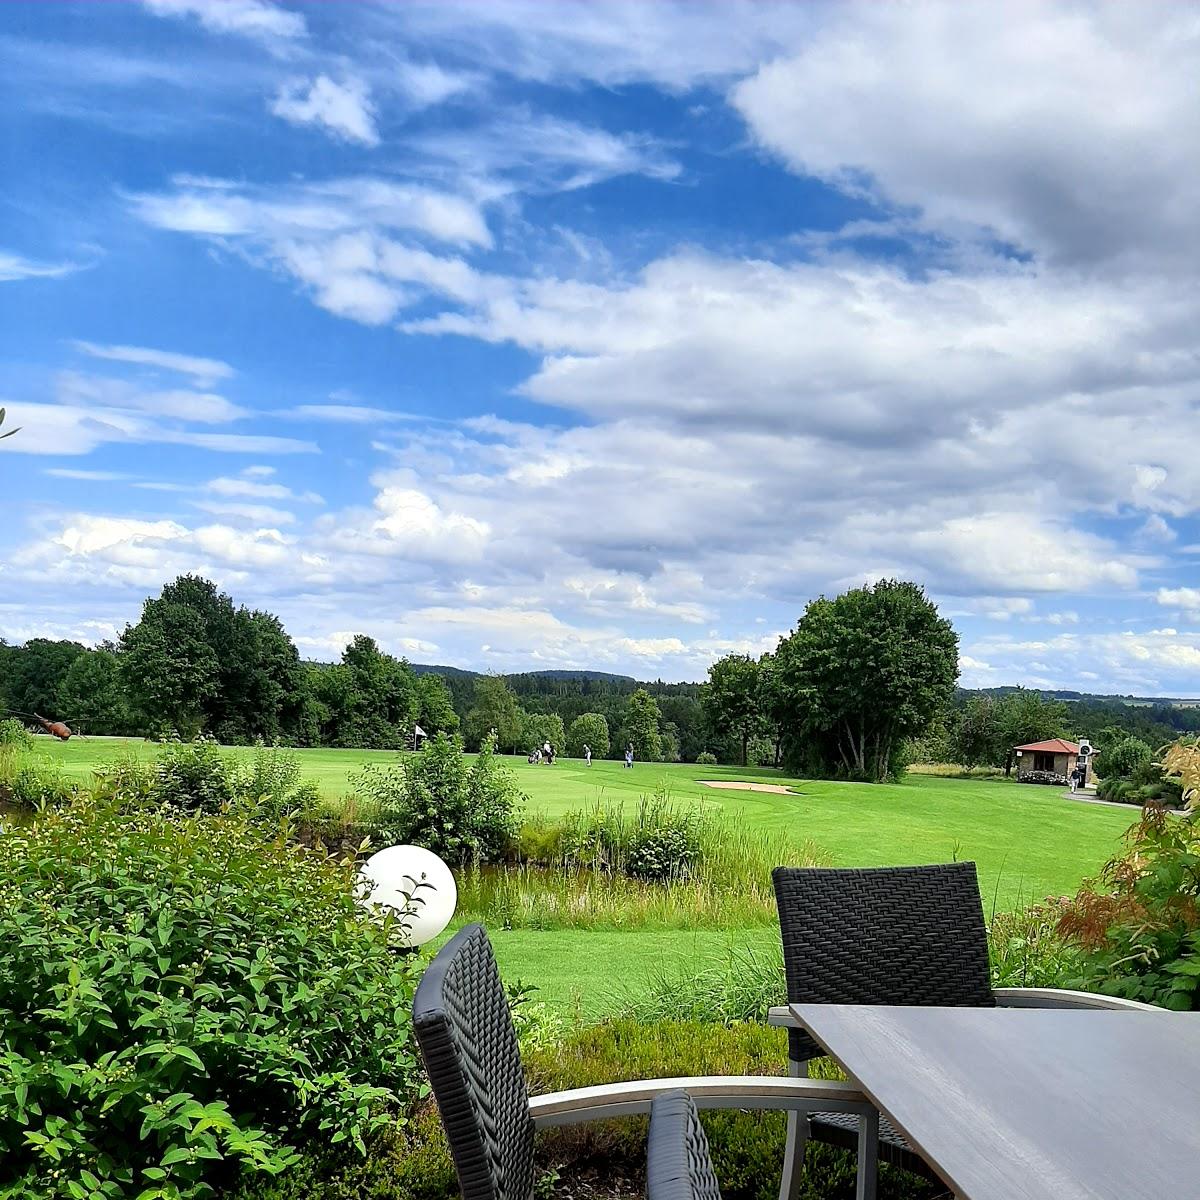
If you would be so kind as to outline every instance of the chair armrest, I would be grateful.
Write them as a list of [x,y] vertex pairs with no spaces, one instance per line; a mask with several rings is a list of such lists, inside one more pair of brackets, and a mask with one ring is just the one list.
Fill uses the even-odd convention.
[[528,1107],[536,1129],[575,1124],[592,1120],[648,1113],[655,1096],[680,1089],[690,1095],[698,1108],[775,1109],[802,1112],[845,1112],[868,1115],[876,1111],[858,1087],[846,1082],[770,1076],[697,1076],[623,1082],[569,1090],[532,1097]]
[[803,1029],[804,1027],[792,1014],[788,1006],[772,1006],[769,1010],[767,1023],[771,1026],[793,1029]]
[[1066,989],[1048,988],[997,988],[993,993],[998,1006],[1020,1008],[1091,1009],[1162,1012],[1160,1007],[1146,1003],[1100,994]]

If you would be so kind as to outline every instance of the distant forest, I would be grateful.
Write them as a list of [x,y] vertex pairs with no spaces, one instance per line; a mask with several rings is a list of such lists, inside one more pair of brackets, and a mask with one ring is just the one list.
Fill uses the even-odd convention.
[[[412,744],[414,729],[462,735],[469,749],[495,729],[503,752],[524,751],[549,739],[557,751],[578,752],[586,741],[597,755],[619,757],[627,742],[634,742],[640,758],[693,761],[706,750],[721,762],[737,762],[746,747],[701,683],[664,683],[595,671],[539,671],[498,677],[456,668],[413,664],[385,653],[368,635],[356,636],[336,664],[303,661],[277,616],[239,606],[207,580],[184,575],[145,602],[141,616],[116,642],[91,649],[73,641],[34,638],[18,646],[0,640],[0,706],[17,714],[63,720],[83,734],[190,737],[203,732],[227,743],[278,742],[303,746],[402,748]],[[1117,734],[1135,736],[1156,747],[1200,726],[1200,709],[1163,701],[1047,692],[1042,711],[1055,713],[1055,729],[1098,743]],[[1000,704],[1018,688],[957,691],[939,726],[947,735],[919,749],[931,755],[955,744],[954,732],[990,698]],[[769,765],[778,754],[779,738],[765,715],[751,740],[751,760]]]

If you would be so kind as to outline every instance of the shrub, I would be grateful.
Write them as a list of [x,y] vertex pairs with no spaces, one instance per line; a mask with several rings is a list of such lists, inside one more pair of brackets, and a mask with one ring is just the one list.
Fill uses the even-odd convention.
[[[534,1094],[628,1079],[713,1074],[781,1075],[786,1065],[786,1033],[766,1026],[746,1024],[725,1028],[688,1023],[645,1024],[624,1018],[578,1030],[554,1044],[524,1053],[530,1088]],[[429,1104],[403,1130],[381,1134],[366,1163],[318,1154],[278,1179],[256,1181],[235,1200],[455,1200],[459,1194],[437,1113]],[[538,1197],[635,1196],[644,1194],[647,1121],[640,1117],[547,1130],[537,1141]],[[714,1111],[703,1114],[725,1200],[776,1200],[786,1118],[782,1112]],[[811,1144],[797,1200],[825,1200],[854,1194],[855,1156],[825,1145]],[[938,1193],[934,1186],[884,1165],[880,1168],[879,1200],[923,1200]]]
[[1101,880],[1084,885],[1074,900],[1064,905],[1058,930],[1082,949],[1081,976],[1075,986],[1179,1009],[1200,1008],[1200,826],[1186,817],[1177,817],[1154,805],[1145,809],[1139,822],[1126,834],[1126,851],[1106,864]]
[[158,754],[154,769],[156,778],[150,793],[158,803],[189,811],[216,812],[233,800],[227,765],[213,740],[201,737],[189,742],[167,741]]
[[42,757],[8,746],[0,756],[0,800],[22,809],[33,810],[67,804],[76,794],[79,785],[67,776],[58,764]]
[[34,738],[19,720],[10,717],[0,720],[0,747],[11,748],[18,751],[28,751],[34,749]]
[[1034,770],[1020,776],[1020,782],[1025,783],[1060,786],[1064,787],[1069,786],[1069,780],[1067,776],[1052,771],[1040,770]]
[[699,753],[695,759],[696,765],[712,766],[717,765],[717,757],[711,752],[706,750]]
[[316,782],[300,779],[301,765],[297,755],[276,745],[268,747],[258,741],[252,759],[237,761],[227,772],[232,799],[267,817],[278,818],[290,813],[307,813],[316,811],[320,797]]
[[1097,755],[1094,765],[1095,772],[1102,778],[1121,777],[1129,777],[1142,764],[1150,761],[1152,752],[1148,744],[1136,737],[1127,737],[1102,748]]
[[628,833],[624,848],[624,871],[633,878],[657,882],[665,882],[689,878],[696,866],[701,853],[700,816],[698,812],[681,812],[670,808],[663,795],[648,804],[643,800],[639,805],[636,823]]
[[[593,809],[554,820],[538,814],[523,826],[516,849],[517,864],[462,872],[458,880],[460,916],[512,928],[723,928],[775,924],[776,914],[770,871],[776,864],[827,865],[829,857],[812,843],[711,816],[698,809],[673,810],[663,792],[629,811],[619,804],[597,804]],[[667,861],[677,840],[684,839],[685,854],[672,870],[649,869]]]
[[389,929],[366,917],[353,897],[355,868],[269,836],[249,818],[165,809],[121,813],[113,804],[86,799],[0,837],[0,1194],[31,1200],[89,1197],[173,1200],[204,1196],[239,1167],[274,1174],[296,1160],[294,1146],[311,1141],[359,1146],[415,1095],[416,1071],[409,1020],[414,966],[388,949]]
[[419,751],[390,766],[368,765],[351,777],[352,787],[374,807],[378,837],[386,844],[401,842],[421,845],[454,864],[494,861],[506,854],[517,833],[517,812],[524,798],[510,769],[498,762],[494,754],[495,740],[489,736],[472,762],[463,757],[461,742],[440,733]]

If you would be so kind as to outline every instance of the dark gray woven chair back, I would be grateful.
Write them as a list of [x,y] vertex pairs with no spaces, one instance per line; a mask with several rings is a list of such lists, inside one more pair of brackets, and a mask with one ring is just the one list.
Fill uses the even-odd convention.
[[413,998],[414,1028],[447,1135],[464,1200],[529,1200],[533,1182],[533,1128],[528,1106],[528,1096],[516,1035],[489,941],[482,925],[466,926],[448,942],[425,971]]
[[711,1159],[708,1142],[693,1101],[684,1091],[659,1094],[652,1103],[647,1155],[647,1200],[722,1200]]
[[[776,868],[772,874],[779,913],[789,1002],[957,1006],[993,1006],[986,931],[975,863],[965,862],[944,865],[869,869]],[[824,1053],[805,1032],[789,1030],[789,1051],[792,1061],[804,1061]]]

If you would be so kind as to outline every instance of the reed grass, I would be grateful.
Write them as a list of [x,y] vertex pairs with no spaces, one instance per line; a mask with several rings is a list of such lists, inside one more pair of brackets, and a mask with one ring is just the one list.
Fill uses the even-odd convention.
[[[812,842],[721,818],[697,808],[676,808],[662,795],[643,799],[635,810],[604,802],[556,821],[537,816],[523,827],[515,862],[497,867],[470,867],[459,876],[459,913],[465,918],[513,929],[736,929],[773,924],[776,918],[770,871],[779,864],[810,866],[829,864],[829,856]],[[637,878],[647,845],[660,844],[678,849],[680,861],[664,866],[662,879]]]

